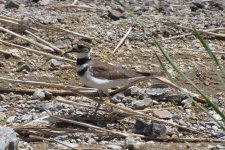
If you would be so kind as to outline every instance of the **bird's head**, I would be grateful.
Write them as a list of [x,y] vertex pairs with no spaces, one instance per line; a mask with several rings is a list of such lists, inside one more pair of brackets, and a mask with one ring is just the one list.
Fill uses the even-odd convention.
[[75,54],[84,53],[90,53],[91,47],[92,46],[88,43],[84,41],[80,41],[70,50],[65,52],[64,54],[71,53],[77,53]]

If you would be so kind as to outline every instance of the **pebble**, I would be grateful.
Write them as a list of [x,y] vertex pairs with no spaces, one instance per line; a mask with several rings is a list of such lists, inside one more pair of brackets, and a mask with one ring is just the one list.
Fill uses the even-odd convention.
[[26,64],[22,64],[24,65],[21,65],[21,67],[17,69],[17,72],[25,71],[30,72],[31,70],[30,66]]
[[13,116],[11,116],[7,118],[6,123],[11,123],[15,121],[16,117],[15,115]]
[[32,115],[28,114],[24,114],[21,118],[21,120],[27,122],[32,120]]
[[8,0],[5,5],[5,8],[8,9],[14,8],[18,9],[19,7],[19,3],[15,0]]
[[213,116],[216,120],[221,121],[222,119],[222,117],[218,114],[213,114]]
[[6,119],[6,114],[4,112],[0,112],[0,121],[2,121]]
[[50,4],[51,0],[41,0],[39,1],[40,5],[45,6],[49,4]]
[[0,61],[0,67],[5,67],[7,65],[2,61]]
[[2,94],[0,94],[0,101],[4,101],[5,100],[5,96]]
[[45,98],[45,94],[42,90],[39,90],[35,91],[31,98],[33,100],[44,100]]
[[16,101],[18,101],[22,99],[23,98],[22,95],[14,95],[10,96],[11,100]]
[[121,150],[122,148],[122,147],[114,144],[110,144],[106,146],[108,147],[106,148],[116,150]]
[[57,67],[58,67],[63,64],[63,62],[55,59],[51,59],[50,63],[51,61],[51,67],[54,67],[52,68]]
[[8,127],[0,127],[0,150],[12,150],[17,149],[17,146],[16,146],[19,139],[17,138],[17,134],[12,128]]
[[0,106],[0,112],[4,112],[8,110],[7,109],[3,107]]
[[115,21],[121,19],[121,18],[125,18],[124,14],[123,14],[119,11],[112,9],[110,11],[109,9],[108,16],[108,17]]
[[153,111],[153,115],[161,119],[171,119],[173,115],[167,110],[155,110],[157,111]]
[[145,135],[153,138],[165,136],[166,134],[166,129],[165,125],[164,125],[157,123],[149,121],[147,122],[143,120],[136,120],[135,126],[133,127],[135,127],[135,131],[136,133]]
[[136,86],[133,86],[124,91],[124,95],[127,96],[137,96],[141,94],[139,94],[141,89],[140,88]]
[[149,97],[154,96],[161,96],[167,93],[169,89],[167,88],[169,87],[163,84],[156,84],[154,85],[153,85],[149,87],[146,89],[146,93]]
[[132,104],[132,108],[135,109],[142,109],[153,106],[153,100],[150,98],[145,98],[142,100],[134,101]]

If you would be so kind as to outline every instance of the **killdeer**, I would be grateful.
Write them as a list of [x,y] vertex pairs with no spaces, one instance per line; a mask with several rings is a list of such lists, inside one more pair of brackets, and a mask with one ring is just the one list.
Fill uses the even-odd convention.
[[89,87],[96,88],[97,88],[101,101],[102,99],[102,93],[105,93],[110,99],[110,96],[108,90],[112,88],[128,86],[131,83],[141,79],[152,77],[153,73],[136,72],[138,71],[124,69],[117,66],[111,65],[107,63],[91,59],[91,55],[90,53],[91,49],[91,45],[87,42],[83,41],[79,41],[77,45],[70,50],[64,53],[64,54],[68,53],[75,52],[77,56],[77,72],[80,77],[82,83]]

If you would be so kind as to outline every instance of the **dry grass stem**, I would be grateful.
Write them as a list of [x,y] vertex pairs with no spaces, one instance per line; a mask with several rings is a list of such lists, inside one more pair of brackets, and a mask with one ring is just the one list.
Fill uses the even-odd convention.
[[118,49],[124,42],[128,36],[131,31],[133,27],[131,27],[133,26],[129,27],[128,31],[126,33],[120,41],[113,51],[114,54]]
[[17,83],[26,84],[38,86],[50,87],[54,88],[67,89],[72,89],[70,88],[78,90],[82,92],[92,92],[97,90],[93,88],[88,88],[76,86],[65,85],[61,84],[48,83],[44,82],[30,81],[17,80],[11,79],[0,77],[1,82],[2,81],[6,81],[12,83]]
[[26,41],[35,45],[48,52],[54,53],[53,52],[55,51],[53,49],[45,45],[44,45],[32,40],[18,34],[5,28],[0,26],[0,30],[1,30],[15,36],[20,38]]
[[25,32],[33,37],[37,39],[37,41],[39,41],[50,47],[56,51],[57,52],[62,53],[60,54],[64,53],[57,47],[52,44],[37,36],[31,32],[26,30]]
[[73,65],[77,62],[76,61],[66,58],[57,56],[50,54],[44,52],[29,48],[15,44],[2,40],[0,40],[1,44],[2,43],[13,47],[22,48],[20,49],[28,52],[31,52],[36,54],[44,56],[48,58],[56,59],[61,61],[66,62]]

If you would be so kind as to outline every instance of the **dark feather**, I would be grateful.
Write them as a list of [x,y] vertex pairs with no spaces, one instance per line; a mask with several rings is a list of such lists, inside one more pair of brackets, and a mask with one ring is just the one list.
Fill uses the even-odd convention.
[[147,73],[137,72],[133,70],[129,70],[121,68],[121,67],[108,64],[108,63],[96,61],[91,61],[89,64],[92,66],[88,69],[93,73],[93,76],[103,79],[107,79],[111,80],[118,79],[124,79],[136,77],[143,76],[149,76],[153,74],[151,73]]

